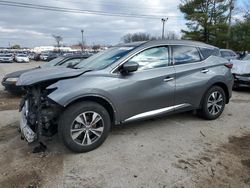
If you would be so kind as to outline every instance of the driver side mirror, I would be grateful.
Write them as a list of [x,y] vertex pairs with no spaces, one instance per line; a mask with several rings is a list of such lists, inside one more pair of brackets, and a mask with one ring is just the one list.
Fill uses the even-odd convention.
[[125,65],[124,63],[120,70],[120,72],[126,74],[137,71],[139,67],[139,64],[138,63],[133,61],[128,61],[130,62],[126,62]]

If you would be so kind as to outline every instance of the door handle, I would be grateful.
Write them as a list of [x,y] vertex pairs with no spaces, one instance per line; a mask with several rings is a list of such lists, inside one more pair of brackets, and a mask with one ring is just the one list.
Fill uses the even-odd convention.
[[174,78],[172,77],[166,77],[164,80],[164,82],[166,82],[174,80]]
[[206,73],[210,71],[208,69],[204,69],[200,72],[202,73]]

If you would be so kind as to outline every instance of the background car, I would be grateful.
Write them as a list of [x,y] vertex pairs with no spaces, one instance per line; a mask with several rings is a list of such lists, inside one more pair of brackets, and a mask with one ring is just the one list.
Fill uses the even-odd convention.
[[13,54],[9,54],[4,53],[0,54],[0,63],[12,63],[14,59],[14,58]]
[[47,59],[50,54],[50,52],[42,52],[40,55],[40,60],[45,61],[47,61]]
[[58,66],[72,67],[79,63],[80,61],[89,57],[90,56],[84,55],[76,55],[72,56],[61,56],[51,61],[41,65],[40,66],[35,68],[18,71],[10,73],[5,75],[2,81],[2,84],[5,88],[5,90],[13,94],[18,95],[23,93],[23,91],[21,87],[16,86],[16,83],[21,74],[23,74],[23,73],[37,69],[49,67]]
[[58,52],[54,52],[50,53],[46,59],[46,61],[50,61],[62,55],[62,53]]
[[221,57],[225,58],[229,60],[236,59],[240,58],[239,57],[233,50],[227,49],[220,49],[220,51]]
[[28,63],[29,62],[29,58],[27,54],[16,54],[15,57],[15,61],[18,63]]
[[248,59],[250,56],[246,56],[243,60],[236,60],[232,61],[233,65],[232,71],[234,78],[234,87],[232,88],[237,89],[243,87],[249,87],[250,89],[250,60]]

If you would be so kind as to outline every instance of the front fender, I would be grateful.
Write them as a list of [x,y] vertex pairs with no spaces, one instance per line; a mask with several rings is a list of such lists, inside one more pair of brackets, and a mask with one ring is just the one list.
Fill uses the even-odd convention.
[[[109,82],[108,81],[104,83],[101,79],[97,81],[96,82],[96,78],[90,78],[92,77],[85,78],[81,77],[77,77],[77,78],[68,79],[64,80],[61,80],[49,86],[47,89],[55,89],[53,92],[48,95],[48,99],[49,98],[60,105],[64,107],[68,106],[68,105],[77,100],[80,99],[88,97],[96,97],[100,98],[104,100],[110,104],[114,111],[115,116],[115,120],[119,120],[119,115],[117,110],[117,103],[115,97],[110,94],[108,84],[104,84]],[[101,83],[102,87],[99,87]],[[98,85],[98,88],[94,88],[97,87]]]

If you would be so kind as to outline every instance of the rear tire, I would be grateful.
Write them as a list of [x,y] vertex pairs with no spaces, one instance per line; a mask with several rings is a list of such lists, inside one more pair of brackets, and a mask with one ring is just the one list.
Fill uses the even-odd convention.
[[223,89],[219,86],[212,86],[204,95],[202,103],[201,108],[198,112],[199,116],[200,116],[205,119],[209,120],[213,120],[218,118],[222,113],[225,107],[226,99],[225,93]]
[[107,137],[109,133],[111,125],[111,122],[109,114],[105,108],[99,104],[94,102],[86,101],[87,102],[82,102],[74,104],[68,107],[63,113],[60,117],[59,121],[58,130],[59,136],[62,140],[65,145],[72,151],[77,152],[87,152],[95,149],[103,143]]

